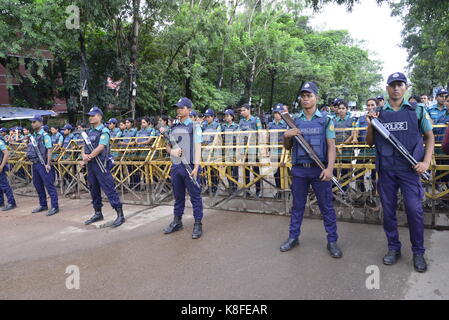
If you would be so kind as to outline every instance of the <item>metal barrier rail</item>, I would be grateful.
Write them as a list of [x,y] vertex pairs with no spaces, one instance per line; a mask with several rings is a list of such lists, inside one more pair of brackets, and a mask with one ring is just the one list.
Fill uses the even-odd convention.
[[[291,152],[283,148],[280,136],[286,130],[258,130],[260,131],[203,132],[201,181],[205,206],[227,210],[288,215],[291,207]],[[169,203],[173,200],[170,175],[171,161],[166,151],[166,145],[163,136],[154,137],[112,138],[110,150],[114,158],[114,165],[111,171],[115,180],[116,186],[124,203],[150,205]],[[334,187],[334,203],[339,220],[370,223],[381,223],[382,212],[376,189],[375,156],[374,149],[362,142],[354,144],[337,144],[337,157],[334,174],[347,191],[345,196],[341,196]],[[67,147],[55,150],[53,161],[57,174],[57,183],[61,195],[78,198],[89,197],[85,166],[81,165],[81,156],[82,140],[73,140]],[[437,144],[436,151],[431,164],[432,180],[425,185],[426,197],[423,202],[426,212],[426,227],[437,227],[437,217],[449,213],[449,157],[438,152],[441,145]],[[14,190],[31,182],[31,165],[25,157],[26,145],[18,143],[8,146],[11,152],[9,176]],[[320,218],[320,213],[312,193],[308,201],[306,216]],[[399,225],[406,225],[404,212],[398,215]],[[335,130],[363,130],[366,128],[356,128],[342,129]],[[399,212],[403,211],[403,202],[399,201]],[[149,139],[149,144],[143,145],[141,139]],[[247,181],[244,173],[250,177]],[[260,193],[255,192],[260,188]]]

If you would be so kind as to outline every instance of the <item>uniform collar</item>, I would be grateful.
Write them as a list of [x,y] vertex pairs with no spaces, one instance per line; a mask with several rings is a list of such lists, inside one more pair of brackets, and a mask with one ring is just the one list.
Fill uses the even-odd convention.
[[[394,110],[389,103],[389,101],[386,101],[384,107],[381,109],[385,111],[387,110],[391,110],[394,111]],[[411,107],[411,106],[404,98],[401,104],[400,109],[401,110],[403,110],[406,106]]]
[[235,123],[233,122],[229,123],[228,125],[228,123],[224,123],[224,126],[229,127],[235,125]]
[[[438,105],[438,103],[435,104],[429,107],[429,110],[434,109],[435,109],[439,110]],[[444,104],[442,110],[447,110],[447,108]]]
[[35,132],[32,134],[36,135],[41,135],[45,133],[45,132],[42,127],[37,133]]
[[[184,125],[187,126],[191,123],[194,122],[189,118],[191,117],[187,117],[187,118],[186,120],[182,122],[183,121],[179,121],[179,123]],[[207,125],[207,122],[206,123]]]
[[340,119],[342,118],[340,116],[336,116],[335,120],[336,118],[336,121],[342,122],[340,121],[345,121],[350,118],[351,114],[350,116],[350,112],[349,114],[348,112],[344,119]]
[[[312,116],[312,118],[316,116],[318,117],[322,117],[323,116],[321,112],[318,109],[318,107],[315,112]],[[304,111],[302,109],[299,114],[299,117],[305,117]]]
[[104,125],[100,123],[97,127],[93,128],[98,131],[99,131],[103,130],[104,126]]
[[282,119],[281,119],[278,121],[275,120],[272,122],[278,125],[279,124],[284,124],[284,120]]
[[245,118],[241,118],[245,121],[251,121],[255,118],[254,117],[252,114],[248,120]]

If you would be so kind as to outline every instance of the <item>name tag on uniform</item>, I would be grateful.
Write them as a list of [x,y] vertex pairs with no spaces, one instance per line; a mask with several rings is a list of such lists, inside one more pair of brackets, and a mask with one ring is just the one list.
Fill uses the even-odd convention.
[[407,131],[408,129],[408,125],[406,121],[402,122],[395,122],[383,123],[383,124],[388,131]]

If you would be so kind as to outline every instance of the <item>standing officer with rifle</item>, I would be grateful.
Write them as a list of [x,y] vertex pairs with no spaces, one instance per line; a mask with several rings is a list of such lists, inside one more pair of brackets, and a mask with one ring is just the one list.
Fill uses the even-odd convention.
[[51,216],[59,212],[58,199],[56,188],[54,185],[55,175],[55,169],[51,167],[52,149],[52,144],[51,137],[42,129],[43,119],[41,116],[34,116],[31,120],[33,132],[30,137],[26,153],[28,160],[32,162],[32,180],[38,194],[40,206],[32,211],[32,213],[36,213],[48,210],[47,201],[45,190],[46,188],[51,200],[51,208],[46,215]]
[[102,123],[103,111],[97,107],[92,107],[88,113],[91,127],[87,134],[81,131],[81,135],[85,143],[82,150],[83,163],[87,164],[88,172],[87,178],[92,199],[92,203],[94,208],[94,214],[90,219],[85,222],[86,225],[103,220],[101,190],[103,190],[109,201],[110,205],[114,208],[117,213],[117,217],[111,226],[113,228],[120,226],[126,221],[123,213],[122,204],[115,189],[114,179],[111,174],[110,170],[113,166],[109,154],[109,149],[110,131]]
[[[302,109],[294,124],[296,128],[289,129],[284,134],[284,147],[288,150],[292,149],[292,183],[291,187],[293,202],[291,217],[289,239],[279,248],[283,252],[288,251],[299,244],[300,229],[304,213],[309,187],[312,185],[321,212],[323,216],[324,226],[327,233],[327,248],[332,258],[342,258],[342,252],[337,243],[338,237],[337,233],[336,216],[332,201],[332,184],[334,164],[336,159],[335,138],[335,132],[332,120],[326,113],[322,113],[317,109],[318,89],[314,82],[305,82],[300,91]],[[294,136],[301,136],[312,148],[311,152],[306,150],[299,144],[298,139],[293,140]],[[286,121],[290,128],[294,125]],[[313,160],[317,156],[320,160]],[[320,167],[319,162],[325,166]]]
[[166,235],[183,229],[182,218],[183,213],[184,215],[186,190],[188,190],[193,208],[193,213],[195,221],[192,234],[192,239],[199,239],[202,235],[203,205],[201,195],[201,188],[199,180],[201,154],[202,132],[200,126],[192,121],[189,116],[192,108],[192,101],[186,97],[182,98],[173,106],[177,108],[177,117],[180,120],[173,125],[169,134],[164,129],[160,129],[165,138],[169,140],[167,144],[167,151],[170,155],[172,160],[171,177],[175,201],[174,208],[174,219],[168,227],[163,230]]
[[[426,179],[430,179],[426,172],[429,167],[434,147],[434,138],[430,117],[424,106],[420,104],[414,107],[403,99],[408,87],[406,75],[398,72],[389,76],[386,88],[390,99],[379,110],[370,112],[368,117],[367,144],[376,146],[376,169],[379,175],[378,184],[378,189],[383,209],[384,216],[383,223],[388,242],[388,252],[383,259],[384,265],[394,265],[401,256],[401,246],[397,226],[396,211],[398,199],[397,194],[399,187],[402,194],[406,212],[412,246],[414,267],[417,272],[425,272],[428,268],[425,260],[423,208],[422,203],[424,192],[420,179],[420,174]],[[423,146],[425,142],[425,150]]]

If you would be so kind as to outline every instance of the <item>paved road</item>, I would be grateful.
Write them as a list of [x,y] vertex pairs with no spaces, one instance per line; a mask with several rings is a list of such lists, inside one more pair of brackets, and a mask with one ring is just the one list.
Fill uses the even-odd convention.
[[[190,238],[193,221],[191,209],[186,209],[185,229],[172,235],[163,235],[161,231],[170,221],[172,208],[167,206],[152,208],[140,206],[125,206],[127,223],[117,229],[101,228],[105,222],[86,227],[81,223],[91,215],[90,204],[84,200],[62,200],[61,213],[53,217],[29,213],[36,203],[36,199],[31,197],[18,197],[20,208],[12,212],[0,213],[0,299],[251,299],[410,299],[449,298],[449,253],[447,249],[449,231],[426,230],[427,256],[431,267],[425,275],[413,272],[407,228],[400,230],[404,245],[403,258],[396,266],[382,266],[381,259],[386,249],[385,236],[380,226],[345,223],[339,223],[340,244],[345,253],[343,259],[335,260],[329,257],[325,248],[325,236],[321,220],[304,219],[300,246],[288,253],[281,253],[278,248],[288,235],[288,217],[256,214],[206,210],[204,222],[205,235],[197,241]],[[66,289],[66,267],[74,264],[80,269],[80,289]],[[366,267],[377,264],[380,272],[380,289],[366,289]],[[114,211],[106,204],[104,212],[108,223],[114,218]]]

